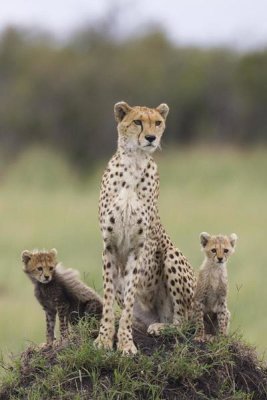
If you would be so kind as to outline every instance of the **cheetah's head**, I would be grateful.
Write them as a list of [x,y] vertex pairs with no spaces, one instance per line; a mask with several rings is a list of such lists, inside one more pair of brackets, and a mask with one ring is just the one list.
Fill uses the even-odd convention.
[[32,251],[24,250],[21,255],[24,266],[24,272],[33,280],[38,281],[45,284],[49,283],[53,278],[54,273],[57,263],[56,257],[57,253],[56,249],[53,249],[49,251],[36,251],[38,250]]
[[118,123],[119,142],[119,146],[128,151],[135,151],[139,149],[145,152],[152,153],[160,146],[160,140],[165,128],[166,119],[170,108],[165,104],[160,104],[156,109],[152,108],[136,106],[132,107],[125,102],[123,102],[116,103],[114,107],[115,118]]
[[207,258],[211,260],[215,264],[219,266],[225,264],[230,256],[235,250],[236,243],[238,236],[234,233],[228,236],[220,235],[211,235],[206,232],[202,232],[200,235],[200,240],[202,249],[205,253]]

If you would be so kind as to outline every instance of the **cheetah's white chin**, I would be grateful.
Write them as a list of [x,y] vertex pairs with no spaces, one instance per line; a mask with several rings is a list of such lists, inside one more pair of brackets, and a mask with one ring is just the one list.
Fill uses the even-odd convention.
[[148,153],[152,153],[156,151],[158,147],[159,146],[151,145],[144,145],[146,146],[142,146],[142,150]]

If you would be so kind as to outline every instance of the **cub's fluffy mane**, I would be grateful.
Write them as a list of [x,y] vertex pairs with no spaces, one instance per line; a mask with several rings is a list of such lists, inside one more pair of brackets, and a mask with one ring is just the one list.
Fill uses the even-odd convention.
[[62,263],[58,263],[55,270],[57,279],[66,289],[71,295],[77,299],[82,302],[86,302],[97,299],[102,304],[102,299],[95,291],[84,284],[80,279],[80,275],[78,271],[70,268],[65,268]]

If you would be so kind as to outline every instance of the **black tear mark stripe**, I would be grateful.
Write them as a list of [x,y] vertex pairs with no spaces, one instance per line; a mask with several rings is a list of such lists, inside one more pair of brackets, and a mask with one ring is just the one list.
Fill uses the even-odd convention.
[[141,121],[141,131],[138,135],[138,144],[141,145],[140,138],[141,135],[143,131],[143,125]]
[[[141,125],[141,130],[138,136],[138,144],[141,145],[140,138],[141,135],[143,131],[143,124],[142,120],[140,120],[141,124],[140,127]],[[142,114],[141,117],[142,119]]]

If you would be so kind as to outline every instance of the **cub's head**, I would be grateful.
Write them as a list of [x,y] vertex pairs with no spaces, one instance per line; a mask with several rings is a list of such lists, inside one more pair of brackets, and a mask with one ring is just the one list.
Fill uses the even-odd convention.
[[200,240],[202,249],[205,253],[207,258],[213,261],[215,264],[220,265],[224,264],[228,259],[231,254],[235,251],[236,242],[238,237],[234,232],[230,236],[218,235],[211,235],[203,231],[200,235]]
[[56,249],[53,249],[49,251],[32,251],[24,250],[21,255],[24,266],[23,271],[28,274],[31,279],[38,281],[45,284],[49,283],[52,280],[57,263],[57,258],[56,260],[57,253]]
[[165,104],[160,104],[156,109],[138,106],[130,107],[126,102],[122,102],[116,103],[114,107],[115,118],[118,123],[119,142],[119,146],[126,150],[133,151],[140,149],[145,152],[152,153],[160,146],[160,140],[165,128],[166,119],[170,108]]

